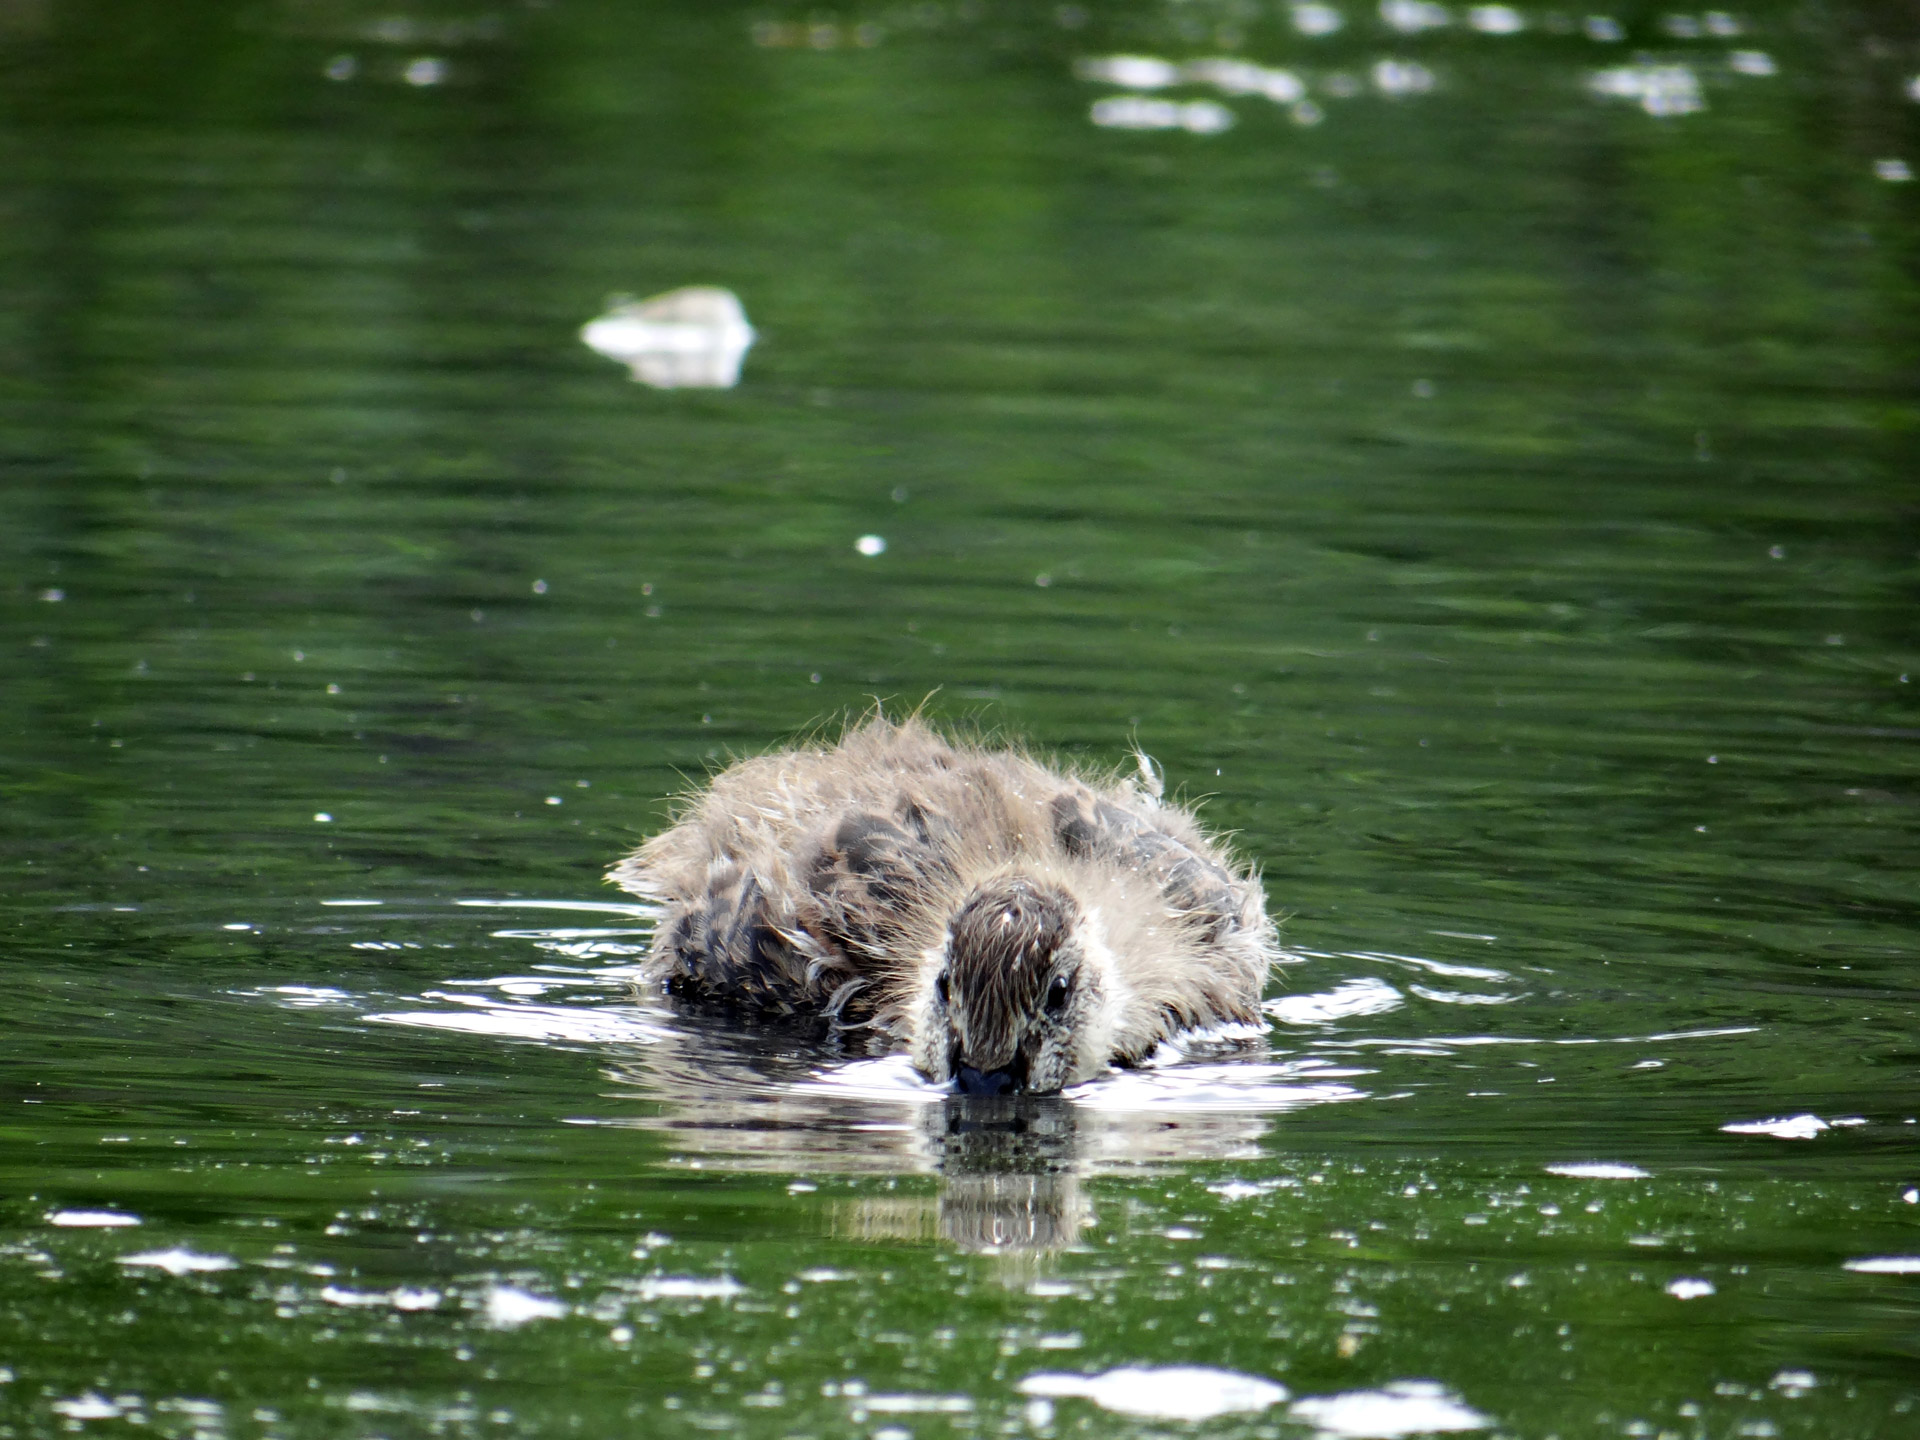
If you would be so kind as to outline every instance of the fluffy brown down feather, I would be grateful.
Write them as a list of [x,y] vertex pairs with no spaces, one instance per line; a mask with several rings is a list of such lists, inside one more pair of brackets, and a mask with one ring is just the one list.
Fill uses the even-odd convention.
[[1254,1022],[1276,941],[1259,881],[1181,807],[1163,800],[1144,760],[1146,782],[1061,771],[1021,753],[947,739],[916,718],[897,722],[875,714],[834,742],[809,744],[737,762],[688,799],[675,824],[609,870],[612,882],[663,907],[648,966],[654,979],[682,997],[825,1025],[876,1052],[911,1045],[958,915],[982,885],[1016,877],[1068,897],[1096,919],[1120,1002],[1106,1057],[1124,1064],[1179,1030],[1231,1021]]

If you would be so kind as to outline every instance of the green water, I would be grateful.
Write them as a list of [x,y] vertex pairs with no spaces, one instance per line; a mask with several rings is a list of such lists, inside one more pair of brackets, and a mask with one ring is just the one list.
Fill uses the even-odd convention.
[[[1536,8],[1404,33],[1352,2],[1331,35],[1261,2],[801,6],[7,0],[0,25],[0,1436],[841,1435],[1387,1435],[1444,1422],[1512,1438],[1920,1435],[1920,1275],[1848,1263],[1920,1255],[1920,445],[1920,184],[1920,27],[1891,4],[1765,5],[1725,17],[1616,10],[1617,42]],[[928,708],[1100,761],[1140,744],[1262,867],[1294,961],[1274,981],[1271,1056],[1206,1056],[1028,1106],[1018,1133],[912,1092],[898,1073],[668,1011],[628,977],[647,924],[598,879],[709,766],[870,702]],[[736,390],[649,390],[578,340],[610,294],[727,285],[759,331]],[[1192,82],[1142,94],[1234,120],[1216,134],[1097,127],[1089,108],[1121,92],[1075,63],[1121,53],[1181,62],[1228,53],[1297,75],[1311,109]],[[1064,1393],[1109,1370],[1184,1364],[1285,1386],[1202,1421]],[[1659,117],[1591,77],[1655,66],[1705,108]],[[1223,1382],[1159,1378],[1161,1409],[1224,1395]],[[1801,1117],[1800,1138],[1724,1128]]]

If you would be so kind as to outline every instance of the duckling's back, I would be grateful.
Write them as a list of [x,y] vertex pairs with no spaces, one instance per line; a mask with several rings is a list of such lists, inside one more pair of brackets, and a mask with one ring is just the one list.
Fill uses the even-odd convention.
[[837,1033],[865,1032],[880,1050],[905,1038],[909,999],[927,956],[939,950],[949,916],[981,879],[1017,867],[1064,883],[1107,916],[1108,937],[1143,1012],[1127,1044],[1144,1052],[1172,1029],[1230,1019],[1253,1020],[1274,944],[1258,883],[1203,834],[1185,811],[1136,786],[1059,773],[1022,754],[951,743],[914,718],[895,723],[877,715],[848,731],[836,745],[802,747],[740,761],[691,798],[675,824],[609,871],[610,880],[664,906],[649,964],[655,978],[681,997],[818,1023]]

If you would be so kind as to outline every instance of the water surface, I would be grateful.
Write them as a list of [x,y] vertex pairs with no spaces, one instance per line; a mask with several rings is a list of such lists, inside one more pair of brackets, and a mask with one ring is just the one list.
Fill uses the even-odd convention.
[[[0,1437],[144,1429],[169,1436],[514,1434],[1904,1436],[1920,1428],[1920,983],[1916,983],[1916,186],[1920,37],[1907,13],[1875,4],[1701,12],[1344,4],[502,5],[1,5],[0,691],[9,701],[0,769]],[[707,769],[878,698],[1108,764],[1137,742],[1262,868],[1290,956],[1269,990],[1267,1037],[999,1110],[931,1095],[904,1069],[673,1011],[633,979],[651,919],[598,880]],[[699,284],[732,290],[754,331],[734,388],[651,389],[579,338],[609,305]]]

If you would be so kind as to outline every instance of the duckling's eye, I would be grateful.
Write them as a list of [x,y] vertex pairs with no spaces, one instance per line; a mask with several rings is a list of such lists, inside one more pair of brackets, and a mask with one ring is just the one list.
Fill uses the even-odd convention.
[[1065,1008],[1070,994],[1070,983],[1066,976],[1056,976],[1052,981],[1047,991],[1043,1002],[1046,1013],[1057,1014]]
[[943,972],[935,980],[935,994],[942,1005],[948,1004],[950,999],[949,992],[949,982],[947,974]]

